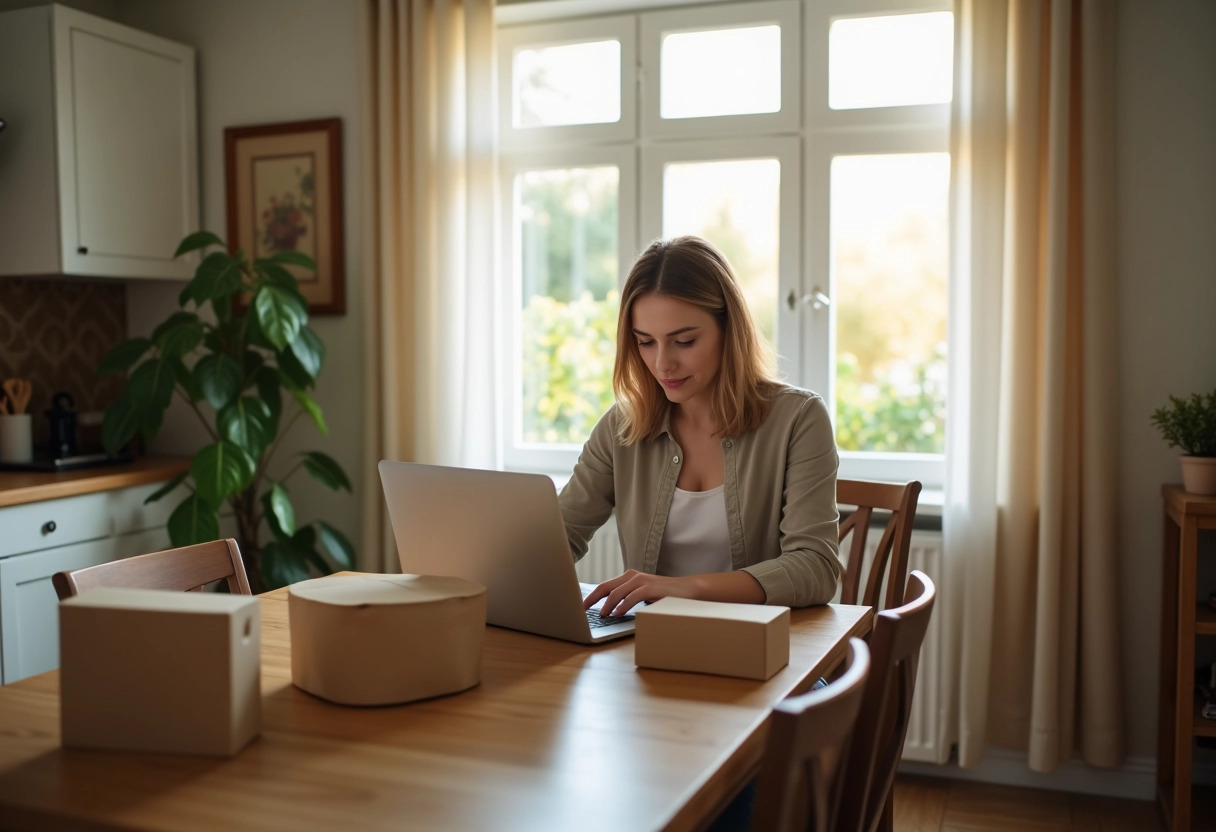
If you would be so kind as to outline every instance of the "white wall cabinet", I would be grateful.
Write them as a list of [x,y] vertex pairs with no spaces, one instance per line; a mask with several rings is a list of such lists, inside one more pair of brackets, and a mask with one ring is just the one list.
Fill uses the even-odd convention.
[[0,135],[0,277],[51,274],[118,277],[189,278],[196,263],[190,258],[171,258],[182,237],[198,228],[198,180],[195,75],[195,54],[192,48],[60,5],[45,5],[0,14],[0,117],[7,125]]
[[0,508],[0,628],[0,683],[5,684],[58,667],[58,600],[50,578],[55,573],[169,548],[166,520],[181,497],[175,492],[150,505],[142,504],[145,498],[164,484],[154,483],[139,486]]

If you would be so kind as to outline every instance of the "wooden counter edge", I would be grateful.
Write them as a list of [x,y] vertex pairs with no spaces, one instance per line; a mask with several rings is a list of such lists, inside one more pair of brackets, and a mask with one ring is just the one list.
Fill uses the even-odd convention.
[[150,483],[166,481],[178,474],[189,470],[191,458],[184,456],[151,456],[140,458],[131,463],[57,473],[16,471],[0,471],[0,507],[4,507],[123,488]]

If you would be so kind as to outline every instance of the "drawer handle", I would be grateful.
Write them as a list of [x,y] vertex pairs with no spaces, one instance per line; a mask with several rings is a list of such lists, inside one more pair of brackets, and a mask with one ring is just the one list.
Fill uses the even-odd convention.
[[53,533],[57,528],[56,524],[53,520],[47,522],[43,525],[41,530],[43,535],[47,535]]

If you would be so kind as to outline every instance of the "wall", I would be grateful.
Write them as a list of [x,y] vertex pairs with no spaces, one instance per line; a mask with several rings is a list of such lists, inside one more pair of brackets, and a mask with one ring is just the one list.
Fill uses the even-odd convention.
[[1148,416],[1171,395],[1216,389],[1216,116],[1216,4],[1206,0],[1122,0],[1118,12],[1116,140],[1120,330],[1118,361],[1120,372],[1120,562],[1123,653],[1130,756],[1155,757],[1158,640],[1161,584],[1161,483],[1180,481],[1176,450],[1166,449]]
[[[294,452],[318,449],[336,458],[356,485],[360,482],[360,441],[364,398],[361,356],[362,291],[359,243],[360,222],[358,91],[358,4],[347,0],[174,0],[115,0],[117,21],[193,46],[197,52],[201,219],[204,228],[226,235],[223,131],[225,127],[331,117],[342,118],[345,260],[347,313],[340,317],[313,317],[310,323],[327,347],[327,357],[315,394],[329,424],[329,436],[321,437],[308,419],[300,420],[279,449],[273,473],[284,474]],[[301,471],[288,482],[300,522],[323,519],[345,532],[358,549],[360,528],[359,495],[333,495]],[[136,283],[130,286],[128,317],[132,335],[145,334],[174,309],[180,285]],[[190,452],[204,441],[193,414],[183,408],[171,412],[153,449]]]
[[79,414],[91,413],[94,417],[122,392],[121,378],[116,375],[99,378],[96,373],[101,357],[126,337],[125,286],[113,281],[66,279],[59,280],[0,278],[0,379],[23,378],[32,382],[31,397],[27,411],[32,414],[33,441],[37,451],[49,441],[49,422],[43,415],[50,406],[53,391],[69,391]]

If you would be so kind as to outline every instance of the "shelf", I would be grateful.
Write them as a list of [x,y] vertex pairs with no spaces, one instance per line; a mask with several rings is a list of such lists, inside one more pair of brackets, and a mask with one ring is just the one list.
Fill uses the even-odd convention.
[[1200,603],[1196,605],[1196,635],[1216,635],[1216,611],[1205,603]]
[[1216,719],[1206,719],[1201,716],[1201,711],[1203,703],[1200,696],[1196,695],[1194,699],[1193,725],[1192,732],[1192,736],[1216,737]]

